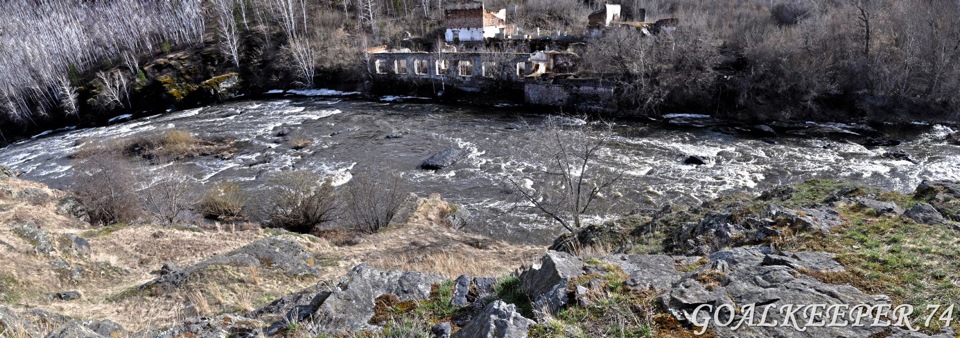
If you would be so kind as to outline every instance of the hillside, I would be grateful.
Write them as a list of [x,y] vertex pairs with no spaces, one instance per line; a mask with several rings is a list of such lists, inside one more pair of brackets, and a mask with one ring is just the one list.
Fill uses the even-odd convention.
[[[849,121],[877,123],[956,122],[960,67],[953,61],[960,57],[956,29],[960,7],[948,0],[927,2],[755,0],[734,3],[718,0],[697,2],[673,1],[487,1],[481,8],[504,15],[501,32],[477,41],[455,42],[445,37],[458,29],[446,15],[460,4],[412,0],[321,2],[297,0],[193,1],[171,3],[50,1],[46,5],[9,3],[0,6],[0,43],[0,75],[0,138],[9,141],[53,128],[104,124],[112,117],[128,114],[145,116],[241,97],[256,96],[273,89],[324,88],[358,91],[369,97],[384,95],[417,95],[464,104],[491,104],[491,99],[522,98],[517,89],[527,83],[548,84],[568,79],[603,83],[616,109],[607,115],[627,117],[655,117],[672,113],[708,113],[724,119],[742,121]],[[376,78],[380,70],[372,61],[375,53],[384,51],[404,53],[477,53],[488,57],[480,63],[494,63],[522,56],[527,68],[493,67],[476,74],[496,80],[479,88],[484,95],[477,97],[474,85],[461,97],[451,99],[446,80],[412,81],[394,69],[386,81]],[[533,72],[536,53],[543,55],[564,54],[570,59],[555,71]],[[615,4],[619,14],[600,29],[588,20],[590,14],[606,9]],[[472,76],[464,73],[448,78],[454,82]],[[670,22],[670,29],[659,29],[655,22]],[[487,69],[469,64],[464,69]]]
[[[957,270],[960,187],[950,182],[924,182],[912,196],[827,181],[812,181],[770,190],[757,197],[743,194],[727,196],[695,207],[675,206],[654,214],[630,216],[606,225],[589,227],[575,237],[560,237],[544,256],[542,248],[511,245],[460,232],[445,225],[449,206],[437,196],[420,199],[405,223],[347,241],[333,232],[318,237],[247,225],[164,226],[140,223],[91,228],[79,219],[84,213],[65,193],[19,179],[5,170],[0,185],[0,274],[0,333],[10,337],[202,337],[315,336],[319,334],[390,337],[452,333],[453,337],[692,336],[705,322],[707,336],[867,337],[919,337],[943,331],[939,337],[952,337],[956,322],[922,319],[934,311],[926,305],[955,304],[960,298]],[[744,311],[744,305],[809,306],[816,304],[860,304],[879,310],[912,304],[911,324],[821,327],[810,313],[797,313],[797,324],[770,326],[745,325],[735,329],[695,308],[720,308],[725,303]],[[896,323],[899,316],[891,312],[878,318]],[[786,324],[783,312],[769,317]]]
[[[15,178],[6,170],[0,185],[0,250],[4,258],[0,263],[0,315],[0,337],[34,337],[74,326],[75,318],[108,331],[93,330],[107,337],[128,336],[142,330],[144,335],[188,318],[253,311],[287,295],[338,277],[361,262],[383,269],[418,270],[452,278],[464,273],[495,276],[508,274],[516,266],[535,259],[544,250],[540,248],[511,245],[452,230],[438,214],[449,206],[436,196],[420,199],[405,225],[375,234],[352,239],[350,244],[335,245],[326,239],[251,225],[164,226],[145,223],[123,224],[92,228],[75,216],[83,217],[83,210],[62,191],[52,190],[40,184]],[[63,332],[59,337],[74,337]]]

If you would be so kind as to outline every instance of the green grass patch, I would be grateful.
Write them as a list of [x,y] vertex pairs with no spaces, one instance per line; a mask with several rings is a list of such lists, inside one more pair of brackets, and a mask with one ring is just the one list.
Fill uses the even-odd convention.
[[510,304],[514,304],[520,314],[527,318],[534,318],[532,305],[531,301],[524,291],[523,292],[522,281],[517,277],[506,277],[499,279],[494,288],[494,293],[496,298]]
[[129,225],[125,223],[118,223],[106,226],[105,226],[90,230],[81,233],[81,237],[89,239],[109,235],[121,229],[128,227]]
[[[847,224],[837,228],[828,235],[804,234],[783,250],[811,250],[835,253],[838,261],[846,267],[846,272],[826,276],[822,274],[814,276],[832,283],[849,283],[870,294],[888,294],[896,304],[910,304],[923,315],[917,318],[926,317],[925,310],[928,304],[960,304],[960,262],[960,233],[950,225],[925,225],[895,217],[876,217],[857,210],[852,206],[843,206],[838,209]],[[902,206],[912,203],[912,199],[891,195]],[[937,322],[931,322],[931,330],[939,330]]]

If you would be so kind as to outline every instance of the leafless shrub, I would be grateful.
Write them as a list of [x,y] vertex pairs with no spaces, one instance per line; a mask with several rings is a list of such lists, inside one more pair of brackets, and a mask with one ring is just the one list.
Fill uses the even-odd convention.
[[175,168],[173,169],[167,169],[152,178],[149,182],[145,182],[145,186],[140,192],[143,203],[147,210],[163,222],[167,224],[172,224],[176,222],[184,212],[188,211],[195,203],[195,195],[193,187],[196,183],[196,180]]
[[391,172],[388,173],[359,174],[352,179],[346,187],[344,194],[344,206],[346,215],[355,229],[366,232],[372,233],[388,226],[406,198],[409,192],[406,182],[399,174]]
[[140,215],[142,209],[136,190],[136,182],[131,165],[127,162],[113,155],[104,153],[97,153],[89,157],[77,161],[73,169],[73,191],[77,198],[87,211],[92,225],[106,225],[133,220]]
[[809,9],[804,6],[804,4],[797,1],[791,1],[787,2],[782,2],[775,5],[771,10],[771,15],[772,17],[778,25],[794,25],[798,23],[808,15]]
[[243,207],[249,199],[248,194],[235,182],[221,182],[208,189],[200,200],[197,206],[197,211],[206,218],[222,220],[234,220],[243,219]]
[[330,182],[309,171],[293,171],[281,173],[274,178],[270,179],[262,193],[257,211],[259,218],[269,226],[283,228],[290,231],[301,233],[309,233],[317,226],[330,221],[334,219],[337,208],[335,191]]

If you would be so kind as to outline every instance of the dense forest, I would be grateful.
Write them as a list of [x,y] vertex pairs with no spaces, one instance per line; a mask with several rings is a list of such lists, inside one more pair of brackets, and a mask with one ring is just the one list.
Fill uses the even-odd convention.
[[[367,78],[364,51],[375,45],[399,46],[422,40],[435,49],[443,35],[443,9],[455,3],[447,0],[245,0],[110,1],[62,0],[47,1],[17,1],[0,2],[0,129],[7,140],[20,131],[98,121],[123,113],[159,112],[223,99],[221,82],[239,80],[232,93],[256,94],[272,88],[346,86],[360,87]],[[901,1],[861,0],[610,0],[623,6],[626,20],[679,18],[679,27],[673,33],[647,37],[631,29],[608,29],[602,37],[586,39],[581,77],[600,77],[617,85],[622,115],[654,115],[670,112],[703,112],[736,119],[794,119],[895,121],[956,119],[960,82],[960,0]],[[508,8],[508,22],[521,28],[584,34],[588,14],[605,4],[594,0],[487,0],[486,9]],[[496,45],[480,46],[497,51]]]

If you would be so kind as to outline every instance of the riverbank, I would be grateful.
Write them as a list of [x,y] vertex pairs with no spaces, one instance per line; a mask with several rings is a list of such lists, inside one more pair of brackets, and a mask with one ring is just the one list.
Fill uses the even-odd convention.
[[[93,228],[83,222],[84,213],[63,192],[12,177],[9,171],[1,171],[0,250],[6,259],[0,263],[0,334],[15,337],[165,337],[230,334],[277,337],[332,335],[388,337],[400,332],[419,335],[446,334],[456,337],[531,337],[629,335],[657,337],[693,337],[696,331],[715,337],[771,336],[808,337],[832,336],[951,337],[959,325],[929,305],[957,303],[957,252],[960,188],[954,182],[926,181],[907,194],[833,181],[814,180],[770,189],[759,195],[737,194],[695,205],[676,205],[655,214],[633,215],[556,240],[552,247],[516,246],[453,230],[442,216],[450,205],[436,197],[419,199],[416,210],[405,223],[347,241],[325,235],[296,234],[251,224],[159,225],[147,221]],[[786,325],[761,325],[789,320],[781,307],[807,308],[825,304],[878,310],[909,307],[916,310],[902,323],[881,316],[862,325],[816,325],[825,319],[802,310]],[[714,312],[723,307],[772,309],[762,317],[713,317]],[[826,313],[841,322],[853,322],[855,313]],[[731,318],[745,324],[727,324]]]

